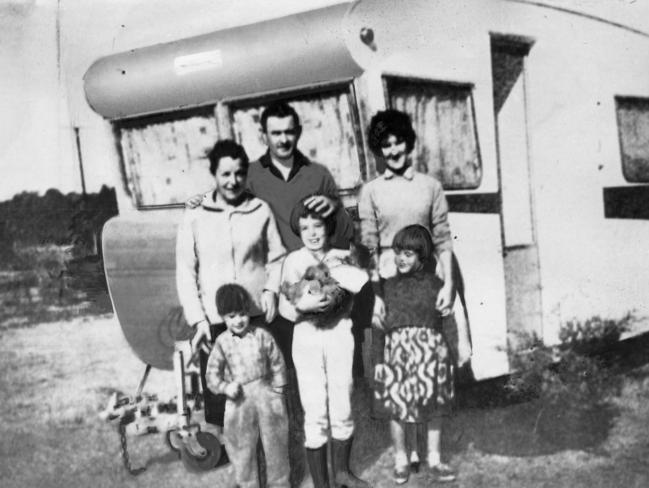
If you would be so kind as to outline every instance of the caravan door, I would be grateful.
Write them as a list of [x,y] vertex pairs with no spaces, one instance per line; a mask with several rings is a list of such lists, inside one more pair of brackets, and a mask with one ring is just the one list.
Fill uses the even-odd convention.
[[[496,168],[485,168],[480,155],[473,99],[473,85],[394,76],[384,77],[386,94],[390,107],[404,111],[410,115],[418,137],[412,156],[415,170],[433,175],[443,183],[449,204],[454,251],[458,260],[462,277],[473,345],[472,369],[477,380],[503,375],[508,372],[505,276],[503,256],[500,194],[495,176]],[[492,172],[490,178],[483,178],[484,172]],[[456,315],[461,312],[456,306]]]

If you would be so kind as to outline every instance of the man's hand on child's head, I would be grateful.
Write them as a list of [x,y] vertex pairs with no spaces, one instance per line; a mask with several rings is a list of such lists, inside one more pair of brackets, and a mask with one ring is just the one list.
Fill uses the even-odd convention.
[[240,384],[236,382],[233,382],[228,384],[225,388],[225,393],[227,397],[234,400],[238,398],[242,393],[242,388]]
[[308,209],[313,210],[323,217],[327,217],[331,215],[336,209],[336,202],[328,196],[322,195],[318,195],[307,198],[304,202],[304,204]]

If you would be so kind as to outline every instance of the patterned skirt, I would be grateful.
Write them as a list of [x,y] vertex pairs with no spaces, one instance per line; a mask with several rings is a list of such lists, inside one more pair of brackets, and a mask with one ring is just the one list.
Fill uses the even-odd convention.
[[386,333],[383,358],[383,362],[375,365],[374,413],[378,416],[406,422],[426,422],[432,417],[448,413],[455,398],[454,381],[454,366],[446,343],[441,333],[429,328],[417,327],[402,327]]

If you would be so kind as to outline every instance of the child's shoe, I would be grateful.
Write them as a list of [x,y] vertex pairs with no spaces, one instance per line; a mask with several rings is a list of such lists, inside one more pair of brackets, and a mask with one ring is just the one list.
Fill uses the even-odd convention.
[[439,463],[431,467],[431,472],[437,482],[454,482],[457,478],[456,472],[448,465],[444,463]]
[[394,464],[395,466],[393,474],[394,480],[396,484],[400,485],[405,483],[408,481],[410,473],[409,464],[408,458],[405,452],[396,452],[395,455]]
[[410,473],[408,464],[403,466],[395,467],[393,474],[394,480],[396,484],[400,485],[405,483],[408,481]]
[[418,473],[420,468],[420,460],[417,451],[412,451],[410,457],[410,471],[413,473]]

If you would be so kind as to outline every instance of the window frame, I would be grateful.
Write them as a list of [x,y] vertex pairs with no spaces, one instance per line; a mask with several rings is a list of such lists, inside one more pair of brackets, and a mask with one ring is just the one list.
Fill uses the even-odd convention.
[[[216,129],[222,138],[228,137],[234,139],[234,112],[239,109],[265,104],[279,100],[286,100],[289,104],[292,100],[327,93],[346,96],[348,102],[360,177],[358,185],[348,188],[337,188],[340,196],[353,196],[367,179],[367,158],[363,146],[363,137],[357,96],[353,78],[351,78],[263,93],[230,98],[217,102],[213,101],[198,106],[151,114],[114,120],[111,124],[120,165],[120,172],[125,190],[137,210],[153,210],[169,208],[183,208],[183,203],[144,204],[141,189],[137,187],[132,174],[128,167],[126,154],[122,142],[122,131],[142,129],[154,124],[168,123],[199,116],[212,119]],[[221,127],[219,108],[223,107],[226,120],[230,127]]]
[[189,108],[184,108],[176,110],[120,119],[112,121],[112,129],[119,159],[120,171],[126,192],[137,210],[153,210],[173,208],[183,208],[185,204],[181,202],[175,203],[151,204],[145,204],[140,200],[142,199],[141,190],[135,187],[133,180],[133,176],[127,166],[126,157],[122,143],[122,130],[142,129],[154,124],[168,123],[199,116],[205,116],[214,120],[215,126],[218,132],[216,116],[215,112],[216,108],[216,103],[211,103]]
[[231,127],[231,135],[233,139],[234,115],[235,110],[267,104],[277,101],[285,101],[290,104],[292,99],[307,98],[314,95],[330,93],[341,92],[346,95],[349,103],[352,127],[358,160],[361,181],[357,186],[348,188],[337,188],[340,196],[354,194],[367,179],[367,166],[366,155],[363,149],[363,142],[357,94],[353,83],[354,79],[339,80],[300,87],[260,94],[249,95],[223,100],[223,103],[226,107]]
[[621,104],[626,104],[638,102],[643,105],[647,106],[647,115],[649,118],[649,96],[637,96],[615,95],[614,98],[615,112],[615,116],[617,128],[618,143],[620,154],[620,164],[625,182],[633,184],[645,184],[649,183],[649,152],[646,157],[647,167],[646,171],[648,175],[646,179],[632,179],[629,174],[627,166],[625,163],[625,151],[624,149],[622,123],[619,110]]
[[[482,184],[484,174],[483,163],[476,113],[475,103],[473,93],[476,85],[472,82],[467,82],[439,79],[413,75],[407,75],[396,73],[384,72],[381,76],[384,98],[386,107],[391,109],[394,108],[391,102],[390,89],[396,83],[434,86],[438,86],[443,89],[456,88],[463,89],[468,91],[467,102],[473,129],[475,141],[476,153],[480,170],[479,177],[476,184],[471,186],[459,188],[449,188],[445,182],[440,180],[445,192],[460,192],[473,191],[479,189]],[[417,135],[421,140],[423,136]]]

